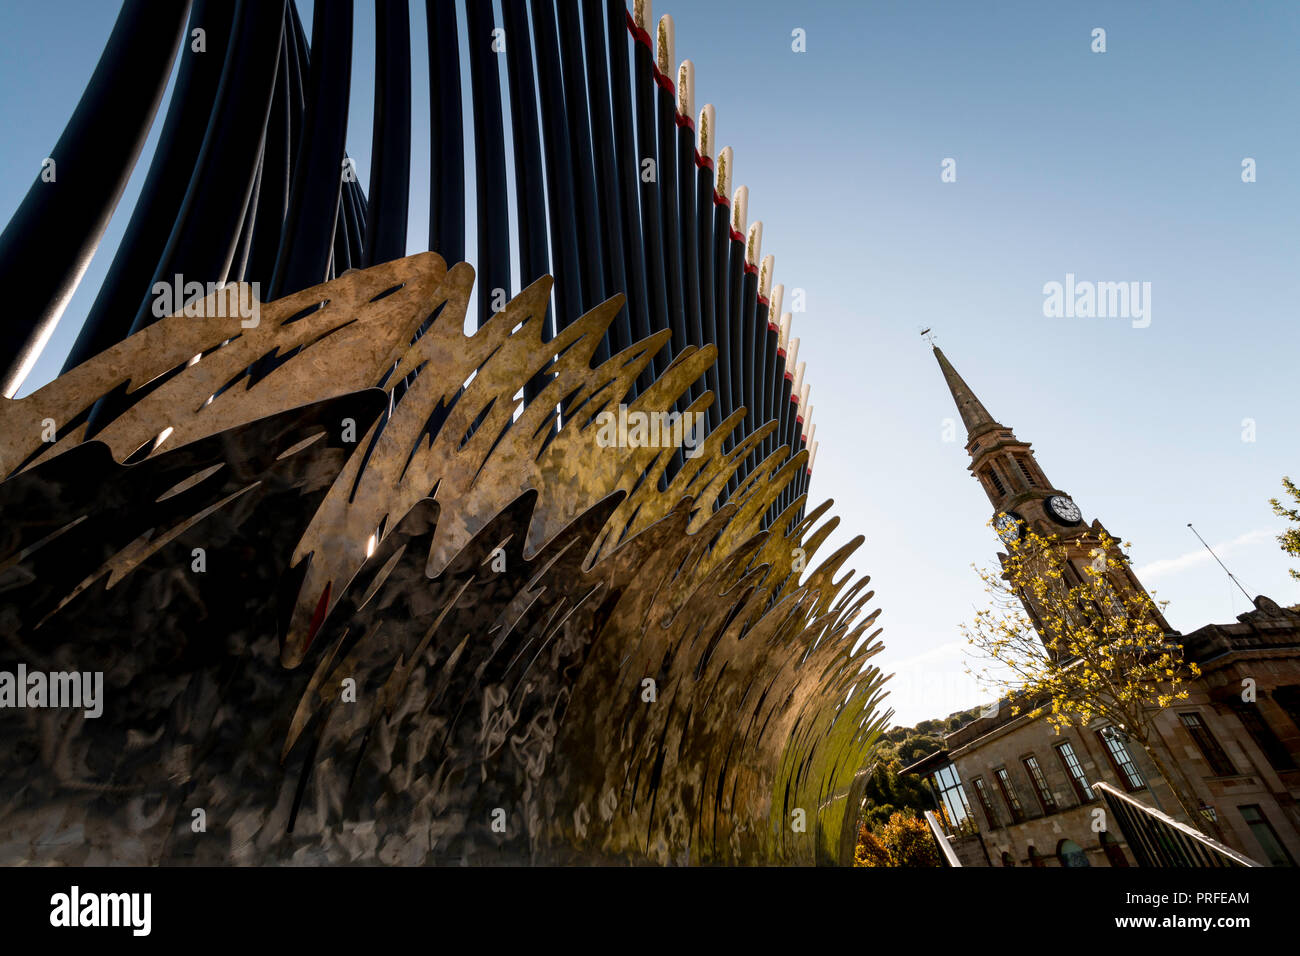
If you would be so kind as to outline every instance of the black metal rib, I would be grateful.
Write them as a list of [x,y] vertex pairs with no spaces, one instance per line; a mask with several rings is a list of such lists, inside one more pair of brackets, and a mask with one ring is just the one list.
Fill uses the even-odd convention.
[[556,330],[563,329],[581,315],[583,298],[582,271],[578,250],[572,165],[568,154],[570,146],[566,125],[565,103],[562,95],[563,79],[558,46],[555,12],[550,0],[530,3],[536,54],[538,83],[540,87],[541,110],[550,226],[552,263],[556,281],[554,292]]
[[[713,243],[714,210],[713,195],[713,171],[701,163],[697,171],[697,194],[696,201],[697,223],[698,286],[700,299],[701,331],[705,344],[718,345],[718,339],[714,268],[715,258]],[[721,423],[723,391],[730,388],[729,374],[724,382],[722,361],[715,361],[706,371],[706,384],[714,396],[714,403],[707,411],[710,432]]]
[[[584,313],[606,299],[604,256],[599,237],[603,221],[599,192],[595,189],[591,128],[588,112],[587,91],[582,44],[582,29],[577,0],[556,0],[563,81],[562,87],[569,140],[568,160],[575,198],[574,213],[581,266],[582,296],[581,308]],[[608,341],[603,337],[594,357],[596,361],[602,362],[609,356]]]
[[300,89],[302,78],[293,76],[298,68],[297,49],[288,26],[281,42],[274,98],[268,119],[260,169],[254,225],[248,259],[243,275],[245,281],[258,283],[262,289],[269,290],[288,206],[294,143],[293,136],[294,114],[301,111],[301,104],[294,99],[295,82]]
[[376,54],[374,108],[368,207],[366,211],[362,266],[368,266],[403,257],[406,250],[410,181],[411,117],[411,73],[409,0],[376,0]]
[[[698,223],[696,215],[695,138],[693,123],[681,121],[680,114],[674,114],[674,122],[677,126],[677,177],[679,200],[679,224],[681,239],[682,280],[686,337],[679,349],[688,344],[701,347],[705,344],[700,312],[700,265]],[[692,402],[704,393],[704,382],[696,381],[690,386],[689,397]]]
[[456,9],[455,0],[426,0],[427,42],[429,66],[431,113],[431,170],[429,226],[429,249],[438,253],[451,265],[465,259],[465,184],[463,119]]
[[[502,11],[507,40],[506,51],[511,109],[520,282],[524,288],[550,271],[545,227],[546,217],[539,123],[536,101],[530,34],[524,0],[502,0]],[[529,402],[539,393],[545,382],[539,375],[525,386],[525,400]],[[554,319],[548,303],[543,332],[547,338],[554,335]]]
[[[754,345],[753,397],[754,405],[753,428],[758,429],[768,420],[767,407],[767,383],[766,372],[769,362],[767,347],[768,305],[761,301],[757,301],[757,294],[752,329]],[[751,469],[757,466],[765,456],[766,440],[756,445],[750,457],[750,465]],[[752,276],[757,291],[758,277]]]
[[279,48],[284,29],[285,2],[256,3],[250,0],[239,5],[216,104],[209,123],[195,168],[167,245],[135,315],[132,332],[157,320],[152,309],[152,286],[158,281],[172,282],[175,274],[184,275],[185,281],[216,282],[226,281],[260,159],[262,136],[273,98]]
[[[714,192],[710,214],[713,219],[713,263],[715,330],[718,347],[720,420],[724,420],[735,411],[736,384],[731,331],[730,260],[731,249],[729,207],[725,197]],[[732,440],[729,436],[724,445],[728,448],[732,447]]]
[[669,356],[676,356],[688,344],[682,283],[681,234],[680,210],[677,183],[677,136],[675,100],[672,92],[656,83],[653,87],[657,113],[659,198],[663,229],[663,251],[669,325],[673,336],[668,345]]
[[[647,288],[650,304],[650,327],[652,333],[669,328],[668,311],[658,174],[661,165],[657,154],[655,124],[655,86],[652,70],[652,53],[645,37],[639,36],[633,45],[635,110],[637,138],[635,159],[640,183],[640,208],[642,223],[641,243],[646,263]],[[658,378],[667,366],[668,345],[651,362],[653,378]],[[647,160],[652,161],[655,171],[654,178],[647,181],[643,165]]]
[[492,314],[492,301],[501,289],[504,302],[510,298],[511,292],[508,198],[506,178],[505,148],[498,57],[492,48],[495,25],[492,4],[471,2],[465,7],[472,97],[477,204],[477,280],[478,326],[484,325]]
[[[594,186],[597,191],[600,216],[598,234],[603,241],[602,258],[606,296],[630,292],[624,250],[622,198],[618,186],[623,170],[617,163],[614,140],[610,82],[605,53],[610,31],[624,39],[623,23],[615,22],[606,27],[601,0],[583,0],[582,11],[588,102],[590,116]],[[609,328],[608,336],[610,352],[615,354],[629,347],[633,341],[629,306],[625,304]]]
[[[755,430],[757,421],[756,391],[758,371],[756,321],[758,273],[744,269],[742,278],[741,307],[739,326],[742,344],[742,403],[746,409],[741,436],[748,436]],[[742,481],[752,469],[753,455],[752,450],[742,467],[740,477]],[[739,255],[744,259],[744,243],[740,243]]]
[[0,328],[0,393],[11,397],[33,364],[86,269],[131,174],[165,90],[189,8],[188,3],[157,4],[146,0],[126,0],[84,93],[49,157],[55,162],[52,181],[42,180],[43,168],[0,237],[0,285],[7,290],[6,317]]
[[[729,360],[731,365],[733,413],[746,406],[746,379],[749,369],[745,361],[746,326],[744,319],[744,239],[731,238],[731,230],[728,224],[729,256],[728,260]],[[730,444],[733,448],[740,443],[748,432],[748,417],[747,413]],[[744,476],[743,465],[732,477],[727,485],[729,495],[735,492]]]
[[275,299],[324,281],[329,265],[340,200],[350,88],[353,17],[352,0],[315,0],[306,111],[283,233],[269,297]]
[[213,107],[230,36],[233,6],[217,0],[198,0],[193,9],[185,37],[200,26],[205,32],[205,50],[194,52],[191,42],[182,43],[180,64],[165,118],[144,185],[110,267],[61,371],[73,368],[126,337],[139,302],[147,294],[157,261],[166,246],[175,213],[182,203]]
[[[651,294],[648,289],[647,262],[643,249],[643,236],[639,203],[640,168],[633,129],[633,112],[627,35],[624,28],[630,24],[630,18],[623,0],[609,0],[606,6],[614,137],[614,167],[617,175],[624,259],[629,286],[629,316],[634,341],[642,341],[652,333]],[[638,377],[634,395],[643,392],[652,382],[652,368],[648,366]]]

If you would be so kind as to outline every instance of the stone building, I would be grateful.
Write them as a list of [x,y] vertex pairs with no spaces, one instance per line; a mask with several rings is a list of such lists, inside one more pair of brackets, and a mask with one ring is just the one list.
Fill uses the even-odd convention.
[[[1203,673],[1189,685],[1189,698],[1163,710],[1156,719],[1154,747],[1182,791],[1196,800],[1202,829],[1229,847],[1264,865],[1294,866],[1300,854],[1300,607],[1285,609],[1262,595],[1233,624],[1207,625],[1185,635],[1175,631],[1160,617],[1159,623]],[[1057,734],[1045,719],[1013,714],[1005,700],[997,708],[944,737],[944,747],[904,770],[926,776],[945,812],[953,846],[964,865],[1133,866],[1136,860],[1118,828],[1105,827],[1104,803],[1093,784],[1103,781],[1143,804],[1189,825],[1193,823],[1145,750],[1103,719]],[[1072,571],[1081,582],[1091,545],[1105,528],[1095,518],[1089,526],[1072,498],[1049,482],[1028,444],[993,419],[937,346],[934,351],[967,430],[971,469],[993,505],[999,535],[1007,542],[1027,529],[1070,537]],[[1144,587],[1127,565],[1115,571],[1112,587],[1140,589]]]

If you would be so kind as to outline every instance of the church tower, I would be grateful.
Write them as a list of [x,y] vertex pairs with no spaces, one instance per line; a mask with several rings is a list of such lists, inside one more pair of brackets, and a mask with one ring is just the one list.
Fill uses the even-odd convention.
[[[1030,528],[1042,536],[1055,535],[1066,547],[1075,584],[1086,581],[1083,568],[1091,563],[1102,532],[1110,533],[1095,518],[1089,526],[1083,519],[1082,511],[1067,493],[1053,485],[1039,465],[1030,443],[1017,439],[1011,429],[995,420],[954,368],[940,348],[932,347],[967,432],[967,450],[972,460],[968,468],[983,487],[993,508],[995,530],[1006,544],[1018,539]],[[1126,561],[1113,562],[1107,578],[1116,591],[1146,592]],[[1153,617],[1167,634],[1171,630],[1157,607]],[[1037,623],[1036,610],[1027,605],[1026,610]]]

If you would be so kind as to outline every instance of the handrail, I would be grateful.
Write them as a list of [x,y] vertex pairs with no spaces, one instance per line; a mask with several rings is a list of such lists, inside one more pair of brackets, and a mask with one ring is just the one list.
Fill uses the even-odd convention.
[[1257,867],[1261,864],[1159,811],[1145,805],[1104,782],[1092,783],[1094,790],[1101,792],[1140,865],[1151,867]]
[[933,811],[925,810],[924,815],[933,837],[938,843],[945,859],[946,864],[951,867],[961,867],[962,865],[951,846],[948,838],[941,829],[937,818]]

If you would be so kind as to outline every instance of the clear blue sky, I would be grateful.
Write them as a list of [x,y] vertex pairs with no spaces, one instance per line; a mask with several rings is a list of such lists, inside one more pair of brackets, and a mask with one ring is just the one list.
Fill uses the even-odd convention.
[[[987,500],[967,471],[963,441],[942,441],[943,420],[957,417],[936,364],[916,333],[926,325],[995,416],[1033,444],[1047,475],[1132,548],[1140,574],[1180,629],[1231,620],[1246,604],[1185,527],[1192,520],[1250,591],[1290,604],[1300,598],[1274,537],[1282,525],[1266,505],[1286,473],[1300,480],[1300,417],[1296,413],[1300,286],[1300,126],[1300,6],[1293,3],[858,3],[705,1],[654,6],[677,19],[677,55],[697,65],[697,104],[716,103],[721,144],[735,147],[737,182],[751,187],[750,218],[765,221],[764,250],[776,255],[776,281],[807,290],[808,312],[794,316],[809,371],[821,447],[811,495],[834,498],[843,523],[832,543],[867,535],[854,565],[873,579],[887,648],[880,665],[898,672],[891,704],[904,724],[975,704],[985,696],[965,678],[959,628],[984,597],[970,564],[990,562],[996,550]],[[8,2],[0,42],[0,220],[12,215],[78,99],[117,13],[113,2]],[[1042,287],[1069,272],[1082,279],[1152,283],[1152,324],[1142,330],[1121,319],[1044,318]],[[24,394],[55,375],[118,242],[153,148],[152,137],[103,244]],[[425,248],[428,141],[423,5],[416,3],[411,27],[416,66],[411,252]],[[369,174],[373,7],[359,1],[349,146],[364,184]],[[1107,30],[1107,53],[1089,50],[1094,27]],[[1240,181],[1244,157],[1257,160],[1258,182]],[[957,182],[941,183],[940,164],[956,158]],[[790,50],[794,28],[806,30],[807,52]],[[1242,441],[1244,418],[1255,422],[1255,442]]]

